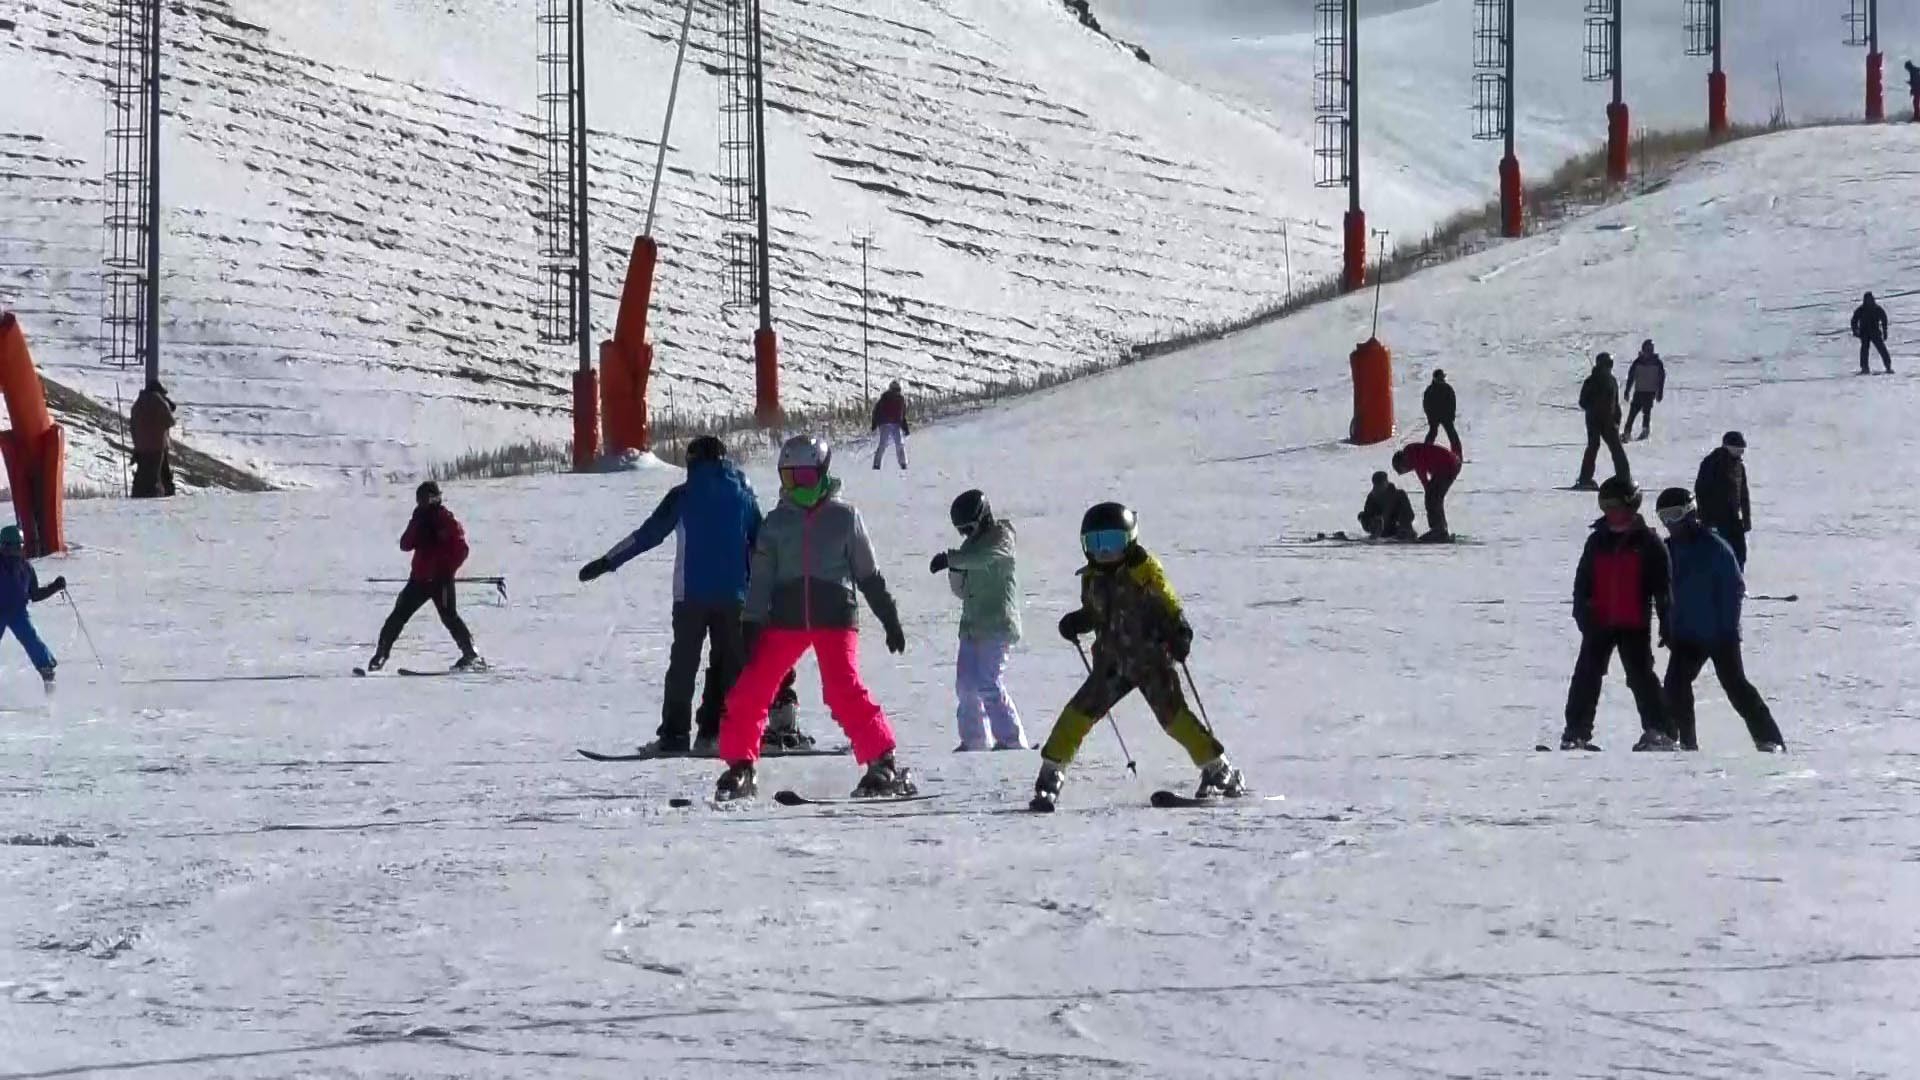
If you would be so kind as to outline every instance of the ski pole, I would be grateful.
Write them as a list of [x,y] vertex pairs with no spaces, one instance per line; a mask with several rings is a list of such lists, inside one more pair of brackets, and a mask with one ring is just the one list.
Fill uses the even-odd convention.
[[104,673],[106,670],[104,661],[90,633],[87,628],[77,603],[73,600],[70,591],[62,589],[62,595],[71,607],[76,618],[76,623],[95,658],[97,664]]
[[[1136,780],[1139,779],[1137,764],[1125,743],[1123,736],[1109,709],[1104,715],[1117,739],[1126,760],[1126,769],[1133,774]],[[1076,637],[1073,642],[1086,670],[1089,675],[1093,673],[1086,651]]]
[[1180,668],[1186,679],[1201,721],[1210,736],[1217,740],[1205,707],[1198,690],[1197,685],[1185,661],[1180,661]]

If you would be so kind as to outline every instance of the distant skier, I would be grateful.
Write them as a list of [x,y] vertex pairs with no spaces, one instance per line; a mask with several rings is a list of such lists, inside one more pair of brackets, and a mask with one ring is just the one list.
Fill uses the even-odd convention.
[[1164,730],[1184,748],[1201,772],[1197,795],[1244,796],[1245,783],[1213,732],[1202,723],[1185,701],[1178,667],[1189,655],[1194,634],[1159,562],[1138,543],[1136,514],[1121,504],[1108,502],[1092,506],[1082,517],[1080,537],[1087,563],[1080,571],[1081,605],[1061,618],[1058,632],[1077,646],[1082,635],[1093,634],[1089,675],[1064,708],[1041,750],[1043,760],[1035,786],[1033,809],[1052,810],[1064,785],[1064,774],[1088,733],[1120,701],[1137,688]]
[[1905,62],[1905,67],[1909,83],[1910,94],[1913,111],[1913,118],[1915,122],[1920,122],[1920,67],[1910,60]]
[[1596,357],[1592,371],[1582,385],[1578,403],[1584,415],[1588,440],[1578,479],[1573,486],[1581,490],[1596,490],[1594,476],[1598,450],[1603,442],[1609,450],[1616,476],[1630,480],[1631,469],[1619,435],[1620,420],[1619,389],[1612,372],[1613,360],[1609,353],[1601,352]]
[[747,662],[726,699],[718,751],[729,767],[716,783],[715,801],[745,798],[757,792],[756,767],[770,706],[783,679],[809,650],[816,656],[828,708],[851,741],[856,760],[867,768],[853,795],[858,798],[896,796],[915,792],[911,771],[895,763],[895,736],[885,715],[863,684],[858,670],[857,589],[882,624],[889,652],[904,653],[906,641],[895,603],[880,572],[860,513],[839,498],[840,482],[831,475],[831,449],[824,441],[801,435],[787,439],[778,457],[781,501],[764,520],[754,546],[745,609],[749,643]]
[[1418,538],[1425,543],[1443,543],[1452,541],[1443,501],[1462,468],[1460,459],[1449,450],[1435,445],[1415,442],[1392,455],[1391,464],[1394,471],[1403,475],[1411,471],[1417,476],[1423,488],[1425,509],[1428,521],[1428,531]]
[[17,524],[0,528],[0,635],[10,631],[22,645],[48,691],[54,688],[57,661],[38,634],[30,616],[29,604],[44,601],[66,590],[65,576],[57,577],[44,587],[40,585],[36,571],[24,555],[23,535]]
[[1386,471],[1376,471],[1372,478],[1372,486],[1358,519],[1367,536],[1372,538],[1405,541],[1417,540],[1414,511],[1407,493],[1391,482]]
[[1747,561],[1746,535],[1752,530],[1752,517],[1747,476],[1743,459],[1747,443],[1739,431],[1729,431],[1724,435],[1721,447],[1706,455],[1698,470],[1694,491],[1701,520],[1721,536],[1731,547],[1743,572]]
[[1654,404],[1664,399],[1665,368],[1662,360],[1655,350],[1653,341],[1649,339],[1642,342],[1639,354],[1629,367],[1624,393],[1631,403],[1620,432],[1622,440],[1630,438],[1635,417],[1642,418],[1641,441],[1650,436],[1651,416]]
[[1457,402],[1454,390],[1447,381],[1444,370],[1436,369],[1429,385],[1423,395],[1423,410],[1430,427],[1424,442],[1434,444],[1440,431],[1444,428],[1451,448],[1456,457],[1464,457],[1461,441],[1455,426],[1457,415]]
[[907,407],[900,381],[894,380],[874,405],[870,430],[878,433],[872,464],[874,470],[879,470],[885,451],[890,443],[893,447],[899,467],[903,470],[908,467],[904,442],[911,430],[907,415]]
[[1003,682],[1008,655],[1022,634],[1015,556],[1016,534],[1011,522],[996,518],[984,493],[976,489],[961,493],[950,507],[950,521],[963,539],[960,547],[934,555],[929,566],[932,573],[947,572],[952,590],[962,601],[956,673],[958,752],[1028,749],[1019,714]]
[[470,554],[462,525],[444,505],[438,483],[430,480],[419,485],[416,491],[416,508],[400,540],[400,550],[413,553],[410,577],[400,592],[392,612],[382,628],[375,654],[366,665],[369,672],[381,670],[387,663],[392,647],[413,615],[430,601],[461,652],[453,670],[467,671],[485,665],[474,649],[471,633],[456,609],[455,576]]
[[1663,686],[1672,728],[1682,750],[1698,750],[1693,683],[1709,660],[1730,704],[1743,719],[1758,750],[1774,753],[1784,749],[1784,740],[1766,704],[1746,676],[1741,649],[1740,620],[1745,583],[1731,547],[1698,517],[1693,496],[1685,488],[1669,488],[1658,497],[1656,512],[1671,534],[1667,544],[1671,560],[1673,597],[1668,638],[1670,657]]
[[1886,311],[1876,303],[1873,293],[1866,292],[1862,303],[1853,313],[1850,324],[1851,333],[1860,341],[1860,374],[1870,374],[1870,350],[1877,349],[1887,374],[1893,371],[1886,343],[1889,331],[1889,320]]
[[170,432],[175,424],[175,407],[162,385],[157,382],[139,392],[130,412],[129,425],[133,447],[134,475],[130,495],[135,498],[171,497],[175,492],[170,460]]
[[[686,481],[669,490],[642,526],[606,553],[582,567],[578,578],[586,583],[615,570],[673,536],[675,540],[673,634],[660,721],[655,740],[641,749],[664,753],[712,754],[717,746],[722,707],[744,661],[742,612],[747,592],[750,554],[763,520],[751,483],[728,457],[724,442],[708,434],[686,444]],[[692,706],[703,646],[709,648],[709,665],[697,717]],[[772,749],[793,749],[769,731]]]
[[1674,747],[1652,651],[1655,618],[1662,643],[1666,642],[1671,596],[1668,551],[1640,515],[1641,494],[1631,481],[1616,475],[1600,486],[1599,501],[1603,516],[1595,522],[1577,568],[1573,592],[1573,616],[1583,638],[1568,693],[1561,750],[1598,749],[1591,742],[1602,682],[1616,649],[1640,714],[1642,734],[1635,751],[1672,751]]

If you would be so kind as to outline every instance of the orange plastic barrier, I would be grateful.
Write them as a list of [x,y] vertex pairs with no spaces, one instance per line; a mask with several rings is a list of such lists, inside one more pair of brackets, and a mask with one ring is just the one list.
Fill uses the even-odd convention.
[[1395,434],[1391,353],[1376,337],[1355,347],[1350,359],[1354,389],[1354,416],[1350,429],[1350,441],[1359,445],[1371,445],[1390,440]]
[[1729,130],[1728,93],[1728,84],[1725,72],[1709,72],[1709,133],[1717,136],[1725,134]]
[[1358,290],[1366,285],[1366,261],[1367,231],[1366,218],[1363,211],[1349,210],[1344,217],[1344,249],[1342,286],[1345,291]]
[[1502,235],[1509,238],[1520,237],[1524,231],[1524,192],[1519,162],[1516,157],[1506,155],[1501,162],[1499,170]]
[[611,453],[651,449],[650,426],[646,393],[654,351],[646,339],[652,285],[659,251],[653,237],[643,235],[635,238],[613,339],[601,345],[601,396],[606,452]]
[[1884,87],[1883,54],[1876,52],[1872,52],[1867,55],[1866,110],[1866,119],[1871,122],[1879,122],[1884,120]]
[[4,396],[12,429],[0,434],[0,456],[4,456],[17,522],[23,530],[27,554],[34,557],[64,550],[64,431],[51,420],[39,374],[35,369],[18,319],[11,312],[0,314],[0,391]]
[[1608,129],[1607,160],[1607,174],[1610,182],[1621,183],[1628,179],[1630,162],[1629,123],[1629,111],[1627,105],[1623,103],[1610,103],[1607,107]]

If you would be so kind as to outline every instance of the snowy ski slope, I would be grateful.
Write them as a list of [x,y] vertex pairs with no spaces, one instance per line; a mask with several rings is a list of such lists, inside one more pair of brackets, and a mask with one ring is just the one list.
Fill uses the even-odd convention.
[[[707,790],[710,765],[592,766],[571,751],[642,741],[656,719],[672,573],[664,551],[588,588],[573,571],[642,518],[674,474],[548,478],[449,488],[475,544],[473,572],[509,575],[510,606],[468,592],[465,611],[500,673],[477,680],[352,680],[387,600],[407,506],[403,489],[72,507],[81,553],[41,566],[68,575],[111,674],[93,668],[69,611],[47,604],[35,616],[66,664],[51,715],[14,645],[1,648],[0,1076],[185,1077],[901,1077],[1906,1076],[1920,1044],[1916,692],[1920,527],[1912,513],[1916,346],[1909,276],[1920,257],[1914,136],[1887,126],[1799,132],[1725,147],[1644,198],[1388,287],[1381,334],[1396,350],[1402,425],[1415,425],[1419,385],[1441,363],[1459,388],[1470,463],[1450,502],[1455,527],[1480,543],[1448,549],[1300,548],[1287,539],[1348,526],[1389,447],[1348,448],[1346,355],[1369,313],[1361,298],[934,428],[914,438],[912,473],[867,471],[856,443],[838,461],[900,599],[912,648],[897,660],[868,643],[867,673],[936,802],[891,810],[668,810],[666,799]],[[1745,430],[1754,489],[1753,588],[1802,600],[1748,605],[1747,655],[1793,752],[1758,756],[1715,686],[1701,682],[1701,754],[1627,754],[1637,724],[1617,675],[1602,702],[1598,754],[1534,754],[1535,738],[1556,728],[1576,642],[1564,602],[1593,501],[1566,491],[1581,446],[1572,402],[1589,354],[1649,336],[1669,358],[1669,393],[1634,464],[1648,490],[1687,479],[1724,428]],[[1199,630],[1193,665],[1214,722],[1265,798],[1214,814],[1147,810],[1145,788],[1189,784],[1191,771],[1134,700],[1116,711],[1143,776],[1131,781],[1108,731],[1093,732],[1054,817],[1019,815],[1038,761],[1029,754],[949,755],[953,601],[925,558],[947,542],[946,500],[977,483],[1020,525],[1029,640],[1013,666],[1014,694],[1037,736],[1078,681],[1078,660],[1050,631],[1072,599],[1079,510],[1107,496],[1133,502]],[[1851,301],[1874,285],[1889,299],[1899,376],[1859,378],[1843,330]],[[835,794],[852,785],[851,762],[769,763],[762,784]],[[429,617],[403,640],[396,662],[428,666],[453,653]],[[805,723],[832,738],[804,672]],[[300,673],[295,681],[190,681]]]

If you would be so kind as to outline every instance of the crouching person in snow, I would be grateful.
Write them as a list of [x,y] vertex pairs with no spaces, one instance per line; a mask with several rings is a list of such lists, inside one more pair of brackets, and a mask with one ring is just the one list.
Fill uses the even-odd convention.
[[62,575],[42,588],[32,564],[24,557],[22,532],[17,525],[9,525],[0,529],[0,633],[10,632],[21,644],[49,691],[53,689],[57,661],[37,633],[29,613],[29,604],[44,601],[64,591],[67,583]]
[[893,599],[878,568],[860,513],[838,498],[840,483],[830,474],[831,452],[825,441],[797,435],[786,442],[779,455],[781,502],[765,519],[754,545],[745,612],[750,643],[747,663],[726,700],[718,751],[729,767],[716,784],[717,802],[746,797],[756,793],[756,764],[771,705],[782,680],[810,649],[816,656],[827,706],[851,741],[856,760],[867,769],[852,795],[862,798],[913,794],[915,787],[910,772],[895,763],[895,737],[885,715],[863,685],[858,672],[857,589],[883,625],[889,652],[904,653],[906,643]]
[[1161,566],[1137,541],[1137,516],[1118,503],[1101,503],[1087,510],[1081,524],[1081,544],[1088,563],[1081,570],[1081,607],[1060,619],[1059,633],[1077,647],[1083,634],[1095,634],[1087,679],[1066,705],[1042,749],[1043,762],[1036,782],[1033,809],[1051,811],[1063,787],[1064,773],[1088,733],[1115,705],[1137,687],[1165,731],[1182,745],[1201,772],[1197,797],[1246,794],[1241,772],[1231,764],[1222,745],[1184,701],[1178,667],[1189,655],[1193,634]]
[[1461,459],[1448,449],[1431,444],[1413,443],[1395,453],[1391,460],[1392,468],[1399,474],[1414,473],[1422,484],[1429,531],[1419,538],[1422,543],[1447,543],[1452,541],[1445,510],[1445,497],[1461,471]]
[[1417,539],[1414,512],[1408,495],[1396,485],[1392,484],[1386,472],[1377,470],[1372,476],[1372,487],[1359,515],[1359,521],[1368,538],[1410,541]]
[[1652,654],[1654,619],[1657,615],[1661,643],[1666,642],[1670,605],[1670,566],[1666,549],[1639,513],[1642,495],[1632,481],[1616,476],[1600,485],[1599,502],[1603,516],[1595,522],[1577,568],[1573,594],[1573,616],[1582,636],[1580,651],[1568,693],[1561,750],[1598,749],[1591,742],[1600,692],[1612,656],[1617,649],[1640,715],[1643,731],[1634,751],[1675,750]]
[[1693,497],[1685,488],[1668,488],[1657,500],[1657,514],[1669,531],[1668,549],[1672,564],[1673,599],[1668,638],[1670,657],[1664,684],[1666,700],[1681,750],[1698,750],[1692,683],[1710,660],[1729,701],[1746,724],[1757,749],[1767,753],[1784,750],[1784,738],[1765,703],[1744,672],[1739,625],[1745,586],[1739,564],[1729,543],[1701,521]]
[[416,509],[399,542],[400,550],[412,553],[411,573],[381,631],[376,651],[367,666],[367,671],[380,671],[387,663],[393,646],[413,615],[430,601],[461,653],[453,668],[462,671],[485,667],[485,663],[475,651],[471,633],[456,610],[455,577],[470,553],[462,525],[443,504],[440,487],[433,481],[425,481],[416,490]]
[[1019,641],[1021,628],[1015,560],[1015,533],[1011,523],[995,517],[983,491],[970,490],[957,497],[950,509],[951,522],[963,539],[960,547],[934,556],[929,567],[932,573],[948,572],[952,589],[962,602],[956,673],[958,752],[1027,749],[1026,737],[1017,711],[1003,683],[1009,650]]

